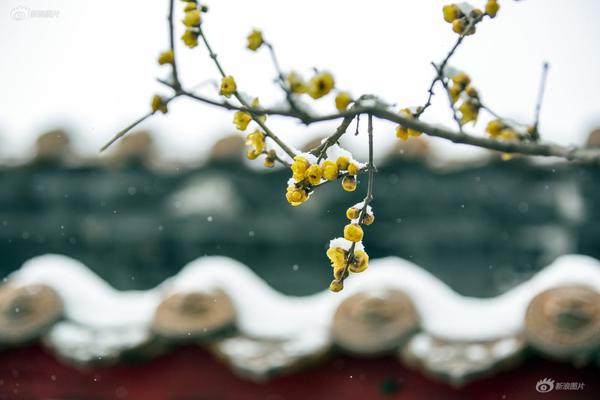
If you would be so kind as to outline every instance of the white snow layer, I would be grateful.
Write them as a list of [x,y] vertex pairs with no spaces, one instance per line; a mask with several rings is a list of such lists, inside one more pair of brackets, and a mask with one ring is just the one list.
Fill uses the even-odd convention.
[[341,293],[324,292],[302,297],[287,296],[275,291],[244,265],[227,257],[212,256],[200,258],[188,264],[176,275],[155,288],[147,291],[118,291],[111,287],[82,264],[66,256],[46,255],[31,259],[8,278],[13,285],[45,284],[56,290],[65,304],[65,320],[54,325],[45,340],[62,355],[85,361],[137,346],[147,340],[153,315],[162,298],[176,292],[201,291],[220,288],[230,296],[238,313],[237,324],[241,334],[257,339],[276,339],[293,343],[297,352],[307,354],[320,349],[330,341],[330,328],[334,311],[343,299],[359,291],[378,291],[384,288],[401,289],[411,297],[419,313],[423,331],[435,337],[451,340],[470,341],[486,340],[507,337],[522,330],[526,308],[532,298],[547,288],[569,284],[586,285],[600,291],[600,262],[587,256],[575,255],[563,255],[526,282],[495,298],[484,299],[461,296],[428,272],[405,260],[394,257],[372,260],[367,271],[350,277]]

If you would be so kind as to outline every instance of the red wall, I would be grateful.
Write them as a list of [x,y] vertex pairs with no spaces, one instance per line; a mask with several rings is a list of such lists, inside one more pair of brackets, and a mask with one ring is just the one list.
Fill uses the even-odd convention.
[[[322,364],[294,374],[273,379],[267,383],[256,383],[236,377],[227,366],[196,346],[181,347],[166,355],[146,362],[106,368],[77,369],[59,362],[42,348],[33,347],[0,351],[0,399],[82,399],[203,400],[240,400],[263,399],[267,400],[402,399],[471,400],[600,399],[599,371],[591,368],[576,369],[568,365],[536,360],[530,360],[517,369],[500,373],[492,377],[477,381],[457,390],[445,384],[433,381],[416,372],[404,368],[393,358],[366,359],[338,356]],[[541,395],[535,391],[535,382],[546,377],[562,382],[585,382],[584,391],[556,391]]]

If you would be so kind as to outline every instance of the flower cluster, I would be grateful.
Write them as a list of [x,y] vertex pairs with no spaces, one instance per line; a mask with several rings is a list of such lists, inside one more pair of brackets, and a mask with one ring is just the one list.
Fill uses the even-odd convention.
[[343,238],[337,238],[331,241],[326,254],[330,261],[333,269],[333,280],[330,285],[330,290],[334,292],[338,292],[343,289],[343,282],[348,276],[350,272],[355,273],[359,273],[365,271],[368,267],[369,256],[364,250],[362,243],[364,233],[361,225],[371,225],[374,221],[374,215],[370,206],[366,205],[362,202],[350,207],[346,212],[346,216],[351,222],[344,227],[343,234]]
[[474,8],[467,3],[461,3],[459,4],[451,4],[443,6],[443,16],[445,21],[451,24],[454,32],[461,35],[473,35],[476,31],[476,24],[480,21],[484,14],[482,10],[477,8]]
[[295,156],[293,162],[290,167],[292,171],[292,177],[289,181],[286,194],[286,198],[291,205],[297,206],[305,202],[314,188],[324,182],[328,181],[332,181],[342,177],[342,185],[343,189],[350,192],[355,190],[357,186],[356,176],[361,169],[361,165],[345,156],[339,156],[335,161],[329,160],[325,160],[319,164],[314,156],[307,154]]
[[184,11],[184,17],[182,22],[186,29],[184,33],[181,37],[182,41],[190,48],[195,48],[198,44],[199,28],[202,21],[202,13],[207,12],[208,8],[204,5],[200,5],[197,0],[184,0],[185,4]]
[[479,94],[475,87],[471,85],[471,79],[465,72],[458,72],[451,77],[451,86],[449,86],[448,91],[453,103],[460,101],[462,101],[458,108],[461,114],[460,123],[464,125],[469,122],[476,122],[481,107],[479,99]]
[[[307,94],[314,99],[318,99],[327,95],[335,88],[335,80],[332,74],[328,72],[318,72],[307,82],[296,72],[291,71],[285,78],[287,89],[290,93],[297,94]],[[345,111],[348,106],[353,100],[348,92],[339,92],[335,99],[336,108],[340,111]]]
[[[402,126],[401,124],[396,127],[396,136],[403,140],[407,140],[411,137],[416,137],[421,135],[422,133],[416,130]],[[414,119],[416,114],[412,112],[409,108],[404,108],[399,111],[401,115],[409,119]]]

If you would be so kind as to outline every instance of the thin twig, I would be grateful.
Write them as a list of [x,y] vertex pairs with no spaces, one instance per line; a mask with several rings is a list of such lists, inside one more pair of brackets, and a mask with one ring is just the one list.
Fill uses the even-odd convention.
[[549,63],[544,61],[542,72],[536,105],[535,110],[535,115],[533,127],[532,137],[535,141],[539,139],[539,130],[538,130],[540,114],[547,78],[548,71],[549,67]]
[[[374,197],[373,188],[375,168],[373,160],[373,132],[372,115],[368,114],[368,142],[369,158],[367,166],[368,175],[367,190],[358,218],[358,224],[362,224],[367,213],[368,208]],[[345,276],[347,273],[350,265],[354,260],[354,251],[356,246],[356,242],[353,242],[348,251],[348,258],[345,264],[344,269],[340,276],[339,282],[343,281]]]
[[[428,96],[425,104],[418,109],[414,116],[417,119],[424,113],[426,109],[430,107],[432,103],[432,99],[434,95],[434,88],[437,82],[442,81],[443,83],[444,70],[450,59],[455,53],[457,49],[461,44],[465,38],[465,34],[460,34],[458,38],[453,46],[442,61],[439,66],[439,67],[434,64],[434,68],[436,69],[437,73],[432,81],[428,90]],[[483,17],[476,19],[471,19],[468,26],[465,28],[464,32],[467,32],[480,21]]]
[[371,114],[376,118],[396,123],[434,137],[439,137],[457,143],[467,144],[496,151],[518,153],[536,156],[551,156],[563,158],[571,161],[594,162],[600,162],[600,150],[593,149],[568,147],[554,144],[506,142],[454,131],[427,123],[420,120],[407,118],[402,115],[377,106],[363,106],[359,102],[349,109],[343,112],[321,115],[299,116],[290,110],[282,109],[260,109],[251,107],[237,106],[230,103],[225,103],[184,91],[180,94],[195,99],[201,102],[230,110],[246,111],[253,115],[274,115],[295,118],[306,125],[335,120],[343,119],[342,124],[337,128],[335,133],[322,144],[310,151],[310,153],[318,156],[324,147],[335,144],[344,133],[351,121],[359,114]]
[[172,66],[172,75],[174,87],[176,92],[181,88],[181,86],[178,75],[176,57],[175,49],[174,30],[174,0],[169,0],[169,12],[168,16],[169,32],[169,41],[170,49],[172,53],[173,57]]
[[125,128],[120,131],[107,142],[100,150],[100,152],[103,152],[115,142],[125,135],[131,130],[141,123],[154,114],[154,112],[148,112],[148,113],[144,115],[137,120],[132,123]]
[[[287,155],[293,159],[296,153],[280,139],[262,120],[260,116],[266,114],[256,114],[251,111],[248,111],[255,122],[264,130],[265,134],[273,140]],[[199,35],[202,39],[209,53],[209,55],[213,60],[222,77],[226,77],[226,74],[220,62],[219,62],[217,54],[213,51],[201,27],[199,27]],[[233,94],[238,101],[248,110],[253,109],[240,94],[237,90]]]

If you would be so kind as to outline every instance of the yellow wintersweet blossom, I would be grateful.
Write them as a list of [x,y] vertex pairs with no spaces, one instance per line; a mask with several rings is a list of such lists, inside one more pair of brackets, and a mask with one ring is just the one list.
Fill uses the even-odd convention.
[[168,50],[163,52],[159,54],[158,61],[159,65],[170,64],[172,64],[174,59],[174,54],[172,48]]
[[336,280],[338,279],[334,280],[330,283],[329,290],[333,292],[340,292],[343,288],[343,282],[340,280]]
[[195,48],[198,44],[198,33],[193,31],[189,29],[187,29],[181,37],[182,40],[185,44],[187,46],[190,48]]
[[517,132],[510,128],[503,128],[499,134],[499,138],[502,140],[507,141],[514,141],[518,140],[518,136]]
[[336,161],[336,165],[337,164],[339,170],[345,170],[347,169],[349,164],[349,160],[347,157],[343,156],[339,156]]
[[286,79],[289,89],[292,93],[301,94],[307,92],[307,86],[301,76],[295,72],[290,72],[286,77]]
[[229,75],[222,78],[220,89],[220,94],[228,98],[233,94],[236,92],[237,88],[236,83],[233,77]]
[[459,110],[461,113],[460,123],[463,125],[469,122],[475,122],[477,119],[479,111],[479,107],[473,102],[469,100],[463,101],[461,105],[459,106]]
[[188,12],[197,9],[197,4],[194,2],[190,1],[189,3],[188,1],[184,8],[184,12]]
[[486,13],[492,18],[496,16],[498,11],[500,7],[496,0],[488,0],[485,6]]
[[256,50],[261,47],[264,42],[262,34],[262,32],[258,30],[254,29],[247,37],[247,48],[253,51],[257,51]]
[[353,220],[358,218],[360,214],[360,210],[358,208],[354,207],[349,207],[346,212],[346,216],[349,220]]
[[234,113],[233,122],[238,130],[244,131],[245,130],[252,119],[251,115],[248,113],[241,111],[236,111],[238,112]]
[[308,194],[303,188],[299,188],[294,185],[292,185],[287,188],[286,197],[287,201],[293,206],[298,206],[305,202],[308,198]]
[[459,18],[461,14],[459,7],[455,4],[451,4],[443,6],[443,12],[444,20],[449,23],[451,23],[455,20]]
[[505,125],[499,120],[497,119],[489,122],[486,127],[486,131],[489,135],[490,136],[494,138],[499,136],[501,132]]
[[336,109],[341,112],[345,111],[350,103],[352,102],[352,98],[348,92],[339,92],[336,96],[335,101]]
[[322,165],[323,174],[323,178],[329,181],[337,179],[338,175],[338,167],[335,162],[329,161],[325,161]]
[[350,163],[347,168],[348,174],[351,175],[357,175],[360,169],[357,163]]
[[308,87],[308,93],[313,99],[317,99],[322,97],[326,95],[334,88],[335,84],[334,78],[331,74],[326,72],[322,72],[315,75],[310,81]]
[[326,255],[330,260],[333,268],[341,268],[345,266],[347,252],[339,247],[332,247],[327,250]]
[[361,222],[362,224],[367,225],[367,226],[372,224],[373,223],[375,219],[374,214],[370,213],[367,213],[363,218]]
[[[400,125],[396,127],[396,136],[403,140],[408,140],[409,137],[414,136],[412,137],[420,136],[422,133],[419,131]],[[414,119],[414,114],[407,108],[399,110],[401,115],[408,119]]]
[[451,77],[452,82],[455,84],[462,86],[462,88],[465,88],[471,81],[470,77],[465,73],[463,72],[459,72]]
[[[251,102],[251,104],[250,104],[252,108],[259,109],[260,107],[260,101],[258,97],[255,97]],[[265,114],[258,116],[258,119],[263,122],[265,122],[267,118],[267,115]]]
[[359,224],[347,224],[344,228],[344,238],[352,242],[358,242],[362,240],[363,236],[363,231]]
[[306,172],[310,165],[310,164],[304,157],[300,156],[295,156],[293,161],[291,167],[290,167],[292,171],[294,180],[298,182],[304,180]]
[[274,167],[277,154],[276,154],[275,150],[272,149],[268,151],[264,161],[263,165],[268,168],[272,168]]
[[155,112],[160,111],[163,113],[167,113],[168,111],[167,105],[164,101],[162,97],[158,95],[154,95],[151,102],[151,106],[152,112]]
[[367,253],[361,250],[355,250],[353,259],[349,266],[349,270],[354,273],[359,273],[365,271],[368,267],[369,257]]
[[317,185],[320,183],[322,176],[322,170],[320,166],[315,164],[316,165],[312,165],[306,170],[305,175],[306,180],[312,185]]
[[200,10],[196,9],[191,10],[186,12],[183,20],[182,21],[185,26],[190,27],[197,27],[200,25],[201,19],[201,14]]
[[253,132],[247,135],[246,140],[246,144],[252,148],[248,151],[247,155],[249,159],[254,159],[258,157],[263,152],[265,145],[265,135],[258,129]]
[[357,184],[356,177],[351,175],[346,175],[342,180],[342,186],[345,191],[352,192],[356,190]]

